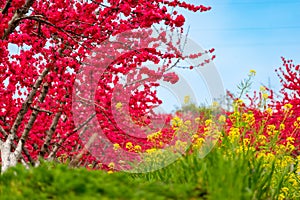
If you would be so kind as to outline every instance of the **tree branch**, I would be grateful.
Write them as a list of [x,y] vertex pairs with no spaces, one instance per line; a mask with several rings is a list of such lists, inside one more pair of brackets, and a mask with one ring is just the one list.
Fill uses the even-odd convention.
[[[7,137],[8,134],[7,133],[1,125],[0,126],[0,132],[4,135],[2,136]],[[0,147],[4,144],[2,140],[0,138]],[[1,152],[1,147],[0,150]]]
[[48,148],[51,140],[52,138],[52,136],[55,131],[59,120],[61,116],[62,112],[61,111],[57,113],[56,114],[54,118],[53,117],[52,123],[48,131],[47,130],[47,135],[43,145],[42,146],[41,150],[39,154],[42,157],[44,157],[45,153],[48,152]]
[[96,113],[93,114],[85,121],[77,127],[71,131],[72,132],[67,133],[67,137],[64,137],[66,138],[60,140],[59,142],[55,143],[53,148],[47,159],[49,160],[53,160],[58,150],[61,146],[66,140],[68,138],[73,134],[75,133],[83,127],[93,119],[96,115]]
[[79,44],[80,44],[80,42],[76,40],[74,35],[70,35],[72,34],[68,32],[62,28],[61,28],[50,22],[45,19],[44,18],[43,20],[44,16],[38,15],[33,15],[31,16],[27,16],[19,18],[18,21],[24,20],[25,19],[29,19],[34,20],[38,22],[43,23],[47,25],[51,26],[64,33],[65,34],[75,42]]
[[80,152],[80,153],[76,155],[74,159],[72,159],[72,160],[69,164],[70,167],[76,167],[82,157],[88,150],[95,140],[98,134],[96,133],[94,133],[89,140],[85,146]]
[[31,91],[27,97],[25,101],[22,105],[22,107],[20,111],[17,116],[16,120],[15,120],[10,132],[13,136],[13,138],[16,138],[16,134],[17,130],[21,123],[24,117],[28,110],[28,109],[32,103],[32,101],[45,76],[48,74],[49,70],[49,68],[45,68],[42,73],[36,81]]
[[[7,29],[6,28],[2,37],[2,40],[4,40],[8,38],[8,37],[15,29],[19,24],[20,20],[19,19],[25,15],[29,10],[32,5],[33,5],[34,1],[35,0],[26,0],[25,4],[15,12],[13,17],[12,18],[9,22],[8,24],[8,28]],[[6,8],[8,9],[10,7]],[[2,13],[4,11],[3,9]],[[12,0],[7,0],[10,1]],[[8,1],[7,3],[9,3]],[[11,5],[7,5],[9,6]]]
[[[27,148],[25,147],[23,147],[23,151],[30,163],[33,165],[35,164],[34,160],[32,158],[29,153]],[[4,134],[2,135],[6,138],[8,135],[6,131],[5,131],[1,125],[0,126],[0,131]],[[12,143],[12,147],[15,148],[16,148],[16,147],[15,143]],[[0,139],[0,146],[4,144]],[[22,155],[21,159],[24,160],[25,160]]]
[[1,125],[0,126],[0,131],[4,136],[8,134],[7,133]]
[[[49,68],[45,68],[42,73],[38,78],[33,86],[31,91],[22,105],[22,107],[17,116],[11,129],[10,130],[10,134],[7,135],[7,140],[3,143],[2,141],[1,149],[2,147],[1,151],[5,150],[3,151],[5,152],[1,152],[1,158],[5,160],[2,163],[2,170],[5,171],[8,167],[13,166],[15,166],[17,161],[20,156],[22,157],[21,151],[24,150],[25,155],[28,157],[31,163],[35,163],[34,162],[31,158],[28,151],[24,148],[24,144],[21,144],[25,142],[20,139],[17,147],[15,147],[14,140],[17,138],[16,133],[21,123],[31,104],[34,97],[44,78],[48,73],[49,72]],[[16,149],[12,154],[11,150],[12,147]]]
[[9,8],[10,8],[12,1],[13,0],[8,0],[5,5],[5,6],[2,11],[2,13],[3,15],[7,13]]
[[72,130],[73,133],[79,130],[93,119],[96,115],[96,113],[93,114],[85,121],[76,128]]
[[[38,110],[33,110],[33,112],[32,112],[29,120],[26,126],[18,143],[17,147],[14,153],[17,158],[21,155],[22,150],[26,141],[28,137],[28,135],[33,126],[33,125],[36,120],[37,116],[39,112]],[[43,88],[38,101],[40,103],[42,103],[44,100],[48,91],[48,84],[47,82],[43,84]],[[36,105],[37,108],[39,108],[39,105]]]
[[[23,151],[27,158],[33,167],[35,164],[35,162],[28,151],[28,150],[24,145],[23,147]],[[13,147],[16,148],[16,146],[17,145],[13,144]],[[21,155],[22,160],[23,158],[23,156]]]

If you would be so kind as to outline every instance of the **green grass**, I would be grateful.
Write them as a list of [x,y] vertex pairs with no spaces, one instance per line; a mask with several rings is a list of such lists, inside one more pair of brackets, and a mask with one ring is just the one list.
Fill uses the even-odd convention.
[[146,174],[133,175],[133,177],[143,178],[150,181],[163,181],[170,184],[189,184],[194,188],[193,192],[197,191],[199,195],[206,199],[225,200],[238,199],[236,200],[245,199],[266,199],[275,195],[270,186],[270,182],[272,179],[274,169],[265,171],[261,160],[256,160],[250,155],[237,155],[233,158],[225,158],[221,150],[215,150],[209,154],[203,159],[198,158],[196,154],[192,154],[161,170]]
[[27,199],[36,200],[49,199],[81,199],[94,200],[103,199],[159,199],[189,199],[196,197],[192,187],[190,185],[174,184],[167,184],[161,181],[147,181],[142,178],[133,179],[129,174],[121,173],[108,174],[102,171],[89,171],[83,168],[77,169],[70,169],[64,165],[43,164],[42,166],[28,170],[25,169],[20,165],[15,168],[12,168],[2,176],[0,178],[0,200]]

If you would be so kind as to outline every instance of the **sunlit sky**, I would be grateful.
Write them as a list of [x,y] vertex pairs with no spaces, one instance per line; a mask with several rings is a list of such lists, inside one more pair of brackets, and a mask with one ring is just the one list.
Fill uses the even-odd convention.
[[214,62],[222,77],[225,88],[231,90],[236,90],[236,86],[242,79],[246,77],[250,69],[256,70],[257,74],[254,81],[253,89],[257,89],[263,83],[270,86],[275,90],[280,88],[279,81],[274,70],[282,65],[281,56],[292,59],[296,62],[300,62],[300,0],[223,0],[188,0],[189,3],[209,5],[213,8],[208,12],[203,13],[183,12],[186,18],[186,26],[190,26],[189,37],[206,49],[212,48],[216,49],[215,53],[217,57]]

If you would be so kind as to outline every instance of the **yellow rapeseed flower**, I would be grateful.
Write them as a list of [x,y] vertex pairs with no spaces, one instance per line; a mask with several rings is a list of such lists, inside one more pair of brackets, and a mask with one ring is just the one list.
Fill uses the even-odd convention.
[[297,121],[294,122],[294,127],[296,128],[300,128],[300,123]]
[[248,146],[250,143],[250,139],[248,138],[244,138],[243,140],[243,144],[244,146]]
[[288,141],[286,145],[287,151],[291,151],[295,150],[295,146],[289,142]]
[[263,93],[262,95],[263,99],[268,99],[269,95],[267,93]]
[[184,104],[188,104],[190,101],[190,96],[185,96],[184,99]]
[[215,108],[219,106],[219,103],[215,101],[213,102],[212,103],[212,107],[214,107]]
[[219,122],[224,123],[226,121],[226,117],[224,115],[220,115],[218,119]]
[[251,152],[249,151],[254,152],[255,152],[256,149],[253,147],[249,147],[245,145],[241,146],[240,146],[236,149],[236,153],[240,153]]
[[294,143],[295,139],[294,137],[287,137],[287,139],[286,140],[292,143]]
[[286,197],[289,193],[289,188],[285,187],[282,187],[280,191],[281,192],[278,197],[278,199],[286,199]]
[[276,130],[276,126],[272,124],[268,125],[267,126],[267,134],[270,135],[274,135]]
[[190,126],[191,125],[191,121],[190,120],[186,120],[184,123],[185,125]]
[[275,160],[276,157],[275,156],[273,153],[268,153],[266,156],[267,162],[271,163],[271,162]]
[[267,130],[270,131],[274,131],[276,128],[276,126],[272,124],[268,124],[270,125],[267,125]]
[[177,116],[175,116],[171,121],[173,127],[180,127],[183,123],[182,119],[181,119]]
[[252,69],[249,71],[249,76],[255,76],[256,75],[256,71]]
[[205,143],[205,139],[203,138],[198,138],[194,141],[193,145],[194,143],[194,146],[201,147],[203,143],[204,141]]
[[199,117],[195,118],[195,123],[199,124],[201,121]]
[[155,148],[151,148],[153,149],[147,149],[146,152],[150,154],[156,152],[158,150]]
[[282,187],[281,189],[281,193],[282,191],[286,196],[288,194],[289,188],[285,187]]
[[238,99],[237,98],[236,103],[240,105],[243,104],[243,100],[242,99]]
[[116,150],[120,149],[120,145],[117,143],[116,142],[113,146],[114,150]]
[[212,120],[211,119],[207,119],[205,122],[205,126],[208,126],[212,124]]
[[109,168],[112,169],[116,166],[115,165],[114,162],[110,162],[108,165]]
[[155,142],[159,137],[160,139],[161,134],[162,135],[161,131],[160,131],[147,135],[147,140],[151,142]]
[[271,117],[273,113],[273,110],[270,108],[268,108],[265,110],[267,114],[268,113]]
[[142,149],[140,145],[135,145],[134,147],[134,151],[137,152],[141,152],[141,148]]
[[159,141],[159,146],[162,147],[163,147],[164,143],[161,141]]
[[283,106],[285,110],[285,112],[288,112],[291,108],[292,110],[293,105],[292,105],[288,103],[289,104],[286,104]]
[[262,143],[262,145],[266,144],[266,136],[261,134],[262,135],[258,135],[258,139],[261,145]]
[[285,124],[282,124],[281,122],[280,126],[280,130],[285,130]]
[[285,199],[285,195],[282,193],[280,193],[278,197],[278,200],[284,200]]
[[118,110],[122,108],[122,106],[123,106],[121,102],[118,102],[115,106],[117,110],[118,108]]
[[253,113],[243,113],[242,117],[243,121],[249,125],[253,125],[255,122],[255,118]]
[[286,148],[285,145],[281,144],[276,146],[275,147],[276,154],[280,155],[285,153],[286,152]]
[[233,143],[237,140],[236,139],[240,137],[240,132],[239,128],[237,128],[231,127],[229,132],[229,136],[228,137],[230,142]]
[[126,145],[126,149],[132,149],[133,145],[132,142],[127,142]]
[[266,140],[266,136],[261,134],[261,135],[258,136],[258,139],[261,140]]
[[266,91],[266,88],[264,86],[260,86],[260,91],[262,92]]
[[297,172],[296,170],[296,174],[292,173],[289,175],[288,181],[295,189],[297,187],[299,183],[298,183],[297,179],[298,179],[296,176]]
[[192,136],[192,137],[194,140],[200,137],[198,136],[200,135],[195,134],[193,135]]

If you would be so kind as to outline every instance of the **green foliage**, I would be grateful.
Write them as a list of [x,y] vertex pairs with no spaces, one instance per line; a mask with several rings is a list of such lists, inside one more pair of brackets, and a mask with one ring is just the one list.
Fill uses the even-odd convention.
[[243,79],[240,83],[240,84],[237,85],[238,91],[239,89],[238,95],[238,99],[241,99],[242,98],[244,94],[246,94],[250,91],[252,84],[253,77],[257,74],[256,73],[254,70],[250,70],[250,71],[247,78]]
[[117,173],[109,174],[103,171],[89,171],[83,168],[77,169],[71,169],[63,165],[43,164],[42,166],[28,170],[24,169],[24,167],[20,165],[14,168],[9,169],[3,176],[0,176],[0,199],[3,200],[7,199],[11,200],[18,199],[29,199],[33,200],[52,199],[78,199],[82,200],[105,199],[186,199],[192,198],[195,194],[191,192],[192,188],[187,185],[175,184],[166,184],[160,181],[146,181],[140,178],[134,179],[124,173]]

